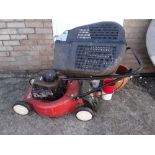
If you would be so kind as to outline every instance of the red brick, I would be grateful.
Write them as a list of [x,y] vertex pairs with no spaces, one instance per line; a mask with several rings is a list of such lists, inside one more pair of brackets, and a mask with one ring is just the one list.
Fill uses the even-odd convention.
[[[52,64],[53,56],[54,53],[53,48],[53,39],[52,20],[50,19],[37,19],[33,20],[29,19],[28,20],[20,19],[9,19],[7,20],[0,20],[0,63],[0,71],[6,70],[13,70],[11,71],[19,70],[23,71],[24,70],[30,70],[45,69],[51,68]],[[8,29],[7,27],[8,24]]]
[[6,28],[6,23],[4,22],[0,22],[0,28]]
[[38,44],[41,45],[48,45],[53,44],[53,41],[51,40],[37,40]]
[[51,34],[28,34],[28,39],[32,39],[39,40],[43,39],[47,40],[51,39],[52,41],[53,38]]
[[52,47],[51,49],[45,50],[41,50],[40,53],[41,56],[47,56],[45,55],[49,56],[53,55],[53,52],[54,54]]
[[6,57],[10,56],[10,52],[0,52],[0,57]]
[[50,34],[51,33],[52,35],[53,31],[52,33],[52,28],[36,28],[36,33],[41,34]]
[[3,44],[8,46],[9,44],[9,46],[20,45],[19,41],[17,40],[15,41],[3,41]]
[[26,21],[25,23],[26,27],[43,27],[43,22],[41,21]]
[[8,22],[7,25],[9,27],[17,28],[18,27],[25,27],[25,23],[23,22]]
[[45,21],[44,23],[44,27],[51,27],[52,29],[52,21]]
[[20,40],[21,46],[24,45],[37,45],[38,44],[37,40]]
[[12,51],[13,49],[13,47],[11,46],[0,46],[0,51]]
[[18,33],[21,34],[25,34],[34,33],[34,29],[32,28],[20,28],[19,30],[18,28]]
[[0,57],[0,63],[1,61],[5,62],[16,61],[14,57]]
[[143,27],[144,28],[148,26],[150,22],[150,20],[146,19],[147,20],[143,19],[125,19],[123,24],[125,28],[126,27],[138,27],[136,28]]
[[40,52],[39,54],[39,51],[11,51],[10,54],[10,56],[16,56],[14,57],[25,56],[39,56]]
[[8,35],[0,35],[0,40],[10,40],[10,36]]
[[47,50],[51,47],[43,45],[31,45],[33,46],[29,45],[24,45],[22,46],[15,46],[13,47],[15,51],[19,51],[17,50],[22,51],[27,51],[36,50],[40,51]]
[[15,29],[0,29],[0,34],[16,34],[17,32],[17,30]]
[[10,35],[10,36],[12,40],[16,40],[27,39],[27,35]]

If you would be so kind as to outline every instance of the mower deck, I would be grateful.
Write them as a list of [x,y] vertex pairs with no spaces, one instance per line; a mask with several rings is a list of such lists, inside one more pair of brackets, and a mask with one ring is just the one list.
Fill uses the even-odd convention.
[[59,117],[64,115],[70,112],[74,112],[76,110],[77,106],[79,106],[83,105],[83,103],[82,99],[74,100],[72,98],[77,96],[79,92],[80,87],[79,86],[79,82],[77,81],[69,81],[67,85],[66,94],[65,92],[64,96],[59,99],[54,101],[40,100],[35,99],[31,96],[32,86],[33,85],[30,85],[28,90],[22,100],[22,101],[30,104],[37,113],[44,116],[53,117]]

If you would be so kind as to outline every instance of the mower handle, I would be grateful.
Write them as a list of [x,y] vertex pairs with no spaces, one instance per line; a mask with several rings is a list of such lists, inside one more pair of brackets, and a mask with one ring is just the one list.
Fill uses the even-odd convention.
[[[115,79],[110,82],[106,83],[107,84],[102,84],[100,87],[92,89],[92,90],[84,93],[76,97],[73,97],[74,100],[75,98],[75,100],[79,98],[84,98],[86,96],[91,95],[89,94],[93,93],[97,91],[100,91],[101,89],[114,83],[122,79],[122,77]],[[127,77],[128,77],[128,76],[127,75]],[[123,76],[123,78],[124,78],[124,77]]]
[[77,79],[75,80],[89,80],[96,79],[111,78],[116,78],[110,82],[106,83],[107,84],[102,84],[100,87],[92,89],[92,90],[82,94],[74,98],[74,99],[81,98],[82,98],[88,95],[97,91],[99,91],[103,88],[116,82],[123,79],[123,78],[128,77],[132,78],[134,76],[138,76],[139,78],[140,74],[137,72],[139,71],[143,68],[143,64],[139,57],[137,55],[135,51],[136,50],[134,50],[129,47],[126,48],[127,51],[130,50],[134,56],[139,66],[136,70],[132,71],[134,70],[130,69],[126,72],[122,74],[117,75],[113,75],[99,76],[95,77],[83,78],[68,78],[72,80],[73,80]]
[[143,63],[136,53],[136,50],[131,48],[132,47],[128,47],[127,46],[126,51],[131,51],[135,58],[139,66],[134,72],[137,72],[141,70],[142,68],[143,70],[144,64]]

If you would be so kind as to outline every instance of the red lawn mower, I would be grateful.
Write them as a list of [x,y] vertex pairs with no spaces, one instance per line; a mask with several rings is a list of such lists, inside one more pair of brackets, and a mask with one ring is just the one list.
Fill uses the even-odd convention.
[[[136,76],[140,76],[137,71],[142,68],[142,64],[136,55],[134,51],[126,47],[125,35],[124,30],[120,25],[114,22],[100,22],[75,28],[71,30],[66,31],[60,36],[55,41],[53,69],[50,70],[34,79],[31,79],[29,88],[22,100],[14,104],[13,108],[15,112],[21,115],[27,115],[32,109],[41,115],[51,117],[59,117],[72,112],[75,112],[78,119],[82,121],[87,121],[92,119],[94,115],[98,108],[101,99],[110,100],[114,91],[117,89],[119,89],[127,82],[130,77]],[[126,50],[132,51],[140,67],[135,71],[126,68],[120,65],[121,60]]]

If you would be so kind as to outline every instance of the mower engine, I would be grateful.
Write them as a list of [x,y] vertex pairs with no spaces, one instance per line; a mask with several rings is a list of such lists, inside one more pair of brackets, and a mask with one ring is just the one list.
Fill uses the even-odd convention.
[[57,74],[54,70],[50,70],[52,71],[49,71],[42,75],[36,78],[33,82],[33,86],[32,91],[31,93],[33,98],[36,99],[40,99],[52,101],[56,100],[63,96],[65,92],[66,88],[66,82],[59,78]]

